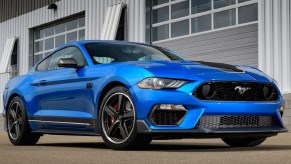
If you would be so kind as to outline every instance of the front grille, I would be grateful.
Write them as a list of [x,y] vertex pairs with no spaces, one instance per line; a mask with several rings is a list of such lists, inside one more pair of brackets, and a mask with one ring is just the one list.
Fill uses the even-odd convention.
[[225,128],[237,128],[256,127],[269,127],[273,125],[273,117],[271,116],[228,116],[212,115],[208,115],[206,116],[202,116],[199,121],[197,125],[198,128],[208,128],[212,129]]
[[169,110],[155,109],[151,115],[150,116],[151,121],[156,125],[179,125],[183,119],[187,112],[183,110]]
[[[259,83],[253,82],[207,82],[209,83],[205,83],[197,88],[193,93],[193,95],[199,99],[203,100],[218,101],[274,101],[278,100],[278,93],[274,86],[270,84]],[[266,91],[265,92],[265,88],[267,88],[270,90]]]

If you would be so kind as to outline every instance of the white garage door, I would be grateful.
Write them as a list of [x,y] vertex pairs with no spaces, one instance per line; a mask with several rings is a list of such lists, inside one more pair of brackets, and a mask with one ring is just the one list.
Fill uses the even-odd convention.
[[50,52],[54,49],[66,43],[85,39],[85,16],[81,16],[79,17],[61,22],[51,25],[35,29],[34,34],[34,64],[35,64],[40,60],[43,58]]

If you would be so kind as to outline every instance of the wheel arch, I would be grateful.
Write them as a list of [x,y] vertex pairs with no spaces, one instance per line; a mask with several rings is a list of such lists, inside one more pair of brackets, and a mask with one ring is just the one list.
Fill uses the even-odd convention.
[[21,96],[17,93],[12,93],[9,97],[6,103],[5,104],[4,108],[3,115],[5,118],[4,117],[5,122],[4,125],[4,129],[6,132],[8,128],[7,127],[7,121],[6,123],[7,119],[7,113],[9,106],[10,103],[14,97],[20,97],[21,99]]
[[98,102],[98,106],[97,107],[98,109],[97,114],[99,111],[99,109],[102,101],[107,92],[111,89],[115,87],[120,86],[127,88],[128,88],[125,84],[119,81],[114,81],[110,82],[104,86],[99,96]]
[[100,123],[99,122],[99,113],[101,104],[104,97],[109,90],[115,87],[120,86],[128,88],[125,84],[119,81],[112,81],[110,82],[105,85],[104,86],[101,91],[96,101],[96,118],[97,126],[96,124],[97,131],[100,131],[101,127]]
[[5,115],[7,111],[10,103],[14,97],[21,97],[19,98],[23,99],[21,95],[18,93],[12,93],[9,97],[6,103],[5,102],[6,105],[4,111],[5,109],[4,113],[5,111]]

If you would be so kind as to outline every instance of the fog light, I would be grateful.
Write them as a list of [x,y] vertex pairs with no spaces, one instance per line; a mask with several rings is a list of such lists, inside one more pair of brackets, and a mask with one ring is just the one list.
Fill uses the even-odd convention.
[[160,109],[167,110],[185,110],[185,107],[184,109],[183,105],[169,104],[161,104],[157,107]]

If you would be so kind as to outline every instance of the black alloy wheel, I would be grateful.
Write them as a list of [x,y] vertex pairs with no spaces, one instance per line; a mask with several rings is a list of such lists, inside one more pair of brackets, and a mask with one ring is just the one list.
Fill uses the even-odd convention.
[[32,133],[29,125],[25,108],[24,104],[21,98],[19,97],[15,97],[10,101],[9,106],[7,112],[7,130],[9,139],[12,144],[17,145],[33,145],[37,143],[40,137],[40,134],[36,134]]
[[135,116],[134,110],[133,108],[133,104],[129,97],[125,94],[121,92],[117,92],[117,93],[112,94],[107,100],[103,109],[102,118],[102,124],[106,132],[105,134],[111,141],[112,142],[117,143],[121,143],[125,141],[126,141],[130,134],[133,130],[135,121],[134,122]]
[[123,87],[115,87],[106,94],[101,104],[101,110],[100,116],[101,128],[102,128],[101,132],[103,139],[107,145],[111,148],[116,149],[130,149],[135,148],[149,144],[151,142],[151,138],[148,136],[141,135],[137,133],[136,120],[136,112],[134,103],[132,99],[131,95],[127,89]]
[[9,111],[8,120],[7,119],[8,125],[8,133],[10,137],[14,140],[15,140],[20,136],[20,132],[22,127],[23,121],[22,113],[20,107],[21,109],[19,102],[16,101],[11,104]]

